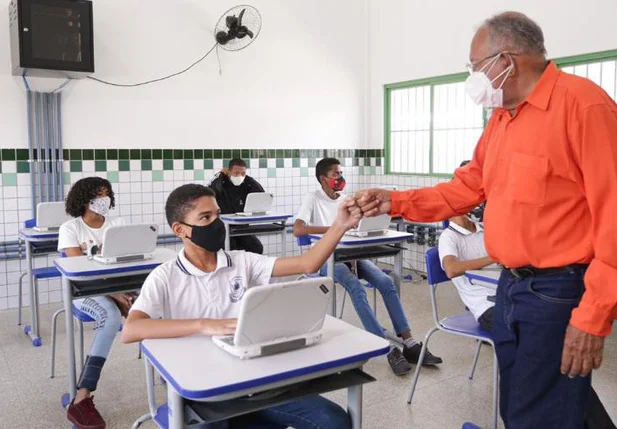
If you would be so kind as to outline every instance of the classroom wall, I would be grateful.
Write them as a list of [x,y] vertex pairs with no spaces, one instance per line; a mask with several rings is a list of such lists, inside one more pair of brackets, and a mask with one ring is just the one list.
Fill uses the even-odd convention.
[[475,0],[471,2],[452,1],[444,2],[422,2],[402,0],[379,1],[369,0],[369,74],[370,88],[368,117],[370,122],[366,148],[383,148],[383,84],[463,72],[468,61],[470,43],[476,28],[485,19],[500,11],[513,10],[525,13],[537,22],[543,29],[549,57],[561,57],[613,49],[617,49],[617,33],[613,30],[617,9],[617,2],[613,0],[596,0],[565,2],[557,0]]
[[[249,2],[260,10],[263,22],[262,30],[254,44],[239,52],[219,51],[222,72],[220,76],[215,52],[186,74],[154,85],[132,88],[117,88],[86,80],[75,80],[63,93],[63,135],[65,148],[188,148],[262,149],[291,148],[358,148],[364,140],[364,121],[366,86],[367,54],[364,32],[366,17],[366,1],[344,0],[333,2],[325,0],[254,0]],[[129,83],[151,79],[181,70],[199,58],[214,45],[213,28],[222,13],[239,3],[235,0],[148,0],[97,0],[93,2],[94,17],[96,77],[120,83]],[[0,26],[0,148],[27,148],[25,97],[21,78],[11,76],[7,19]],[[32,87],[51,90],[63,81],[32,79]],[[8,2],[1,2],[0,16],[7,17]]]

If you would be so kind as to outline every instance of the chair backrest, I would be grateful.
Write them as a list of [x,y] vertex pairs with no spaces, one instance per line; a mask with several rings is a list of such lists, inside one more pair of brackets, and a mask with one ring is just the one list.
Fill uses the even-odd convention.
[[428,280],[429,285],[436,285],[440,283],[445,282],[450,280],[447,276],[445,272],[441,267],[439,256],[438,247],[430,248],[426,253],[426,265]]
[[303,246],[307,246],[311,244],[311,241],[308,235],[305,235],[297,237],[297,245],[302,247]]

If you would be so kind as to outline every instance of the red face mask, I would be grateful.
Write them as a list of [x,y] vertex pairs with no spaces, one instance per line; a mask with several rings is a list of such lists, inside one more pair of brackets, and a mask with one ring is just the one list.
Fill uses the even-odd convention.
[[341,192],[345,188],[346,182],[343,176],[337,179],[327,178],[326,184],[332,189],[337,192]]

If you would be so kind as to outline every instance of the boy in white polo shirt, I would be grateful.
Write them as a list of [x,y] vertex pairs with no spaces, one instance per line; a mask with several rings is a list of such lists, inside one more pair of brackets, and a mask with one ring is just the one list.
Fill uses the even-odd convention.
[[[202,185],[188,184],[175,189],[168,197],[165,208],[167,220],[175,235],[182,239],[184,246],[176,259],[163,264],[154,270],[145,281],[138,298],[133,305],[122,332],[123,342],[133,342],[151,338],[167,338],[180,337],[199,333],[207,335],[225,335],[234,334],[242,299],[248,287],[268,284],[271,277],[287,276],[317,271],[332,252],[346,231],[357,225],[359,219],[351,217],[348,210],[354,201],[341,203],[338,217],[329,232],[315,247],[300,257],[276,258],[240,251],[224,252],[225,228],[219,217],[219,208],[213,190]],[[265,421],[275,427],[350,429],[351,424],[347,413],[339,406],[320,396],[311,396],[239,418],[207,426],[213,428],[245,427],[252,421]]]
[[[453,282],[463,302],[484,330],[492,331],[493,313],[494,303],[489,301],[488,297],[495,294],[494,290],[477,285],[473,285],[464,274],[469,270],[481,269],[494,263],[488,256],[484,244],[484,232],[480,224],[474,222],[466,215],[454,217],[450,219],[448,228],[443,231],[439,238],[438,248],[441,265],[447,275]],[[460,166],[466,165],[470,161],[463,161]]]
[[[353,272],[348,264],[340,263],[335,264],[334,280],[348,291],[354,308],[366,330],[380,337],[385,337],[384,331],[368,302],[364,285],[360,282],[360,278],[367,280],[380,292],[396,333],[404,342],[403,351],[393,345],[387,357],[388,362],[395,375],[404,375],[412,369],[411,364],[418,364],[422,345],[413,338],[399,297],[392,279],[369,260],[360,260],[356,262],[357,272]],[[315,176],[321,187],[305,197],[294,224],[293,233],[297,237],[309,234],[318,234],[327,232],[334,223],[338,212],[346,197],[342,192],[345,184],[339,160],[335,158],[325,158],[316,163]],[[436,365],[442,363],[442,359],[427,351],[422,365]],[[327,273],[325,265],[320,272],[323,276]]]

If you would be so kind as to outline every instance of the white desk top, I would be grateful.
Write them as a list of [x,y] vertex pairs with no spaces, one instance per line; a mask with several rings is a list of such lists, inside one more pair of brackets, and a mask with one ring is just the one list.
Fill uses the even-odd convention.
[[[337,248],[346,248],[363,247],[398,243],[406,241],[408,238],[412,237],[412,234],[405,232],[401,232],[392,230],[388,230],[386,234],[378,236],[368,237],[359,237],[344,235],[337,246]],[[308,236],[311,241],[317,241],[323,237],[323,234],[309,234]]]
[[28,242],[45,241],[52,241],[57,240],[59,235],[59,231],[38,231],[32,228],[23,228],[19,230],[19,234],[21,238]]
[[285,220],[294,216],[292,214],[274,213],[266,213],[268,214],[249,216],[239,216],[235,214],[222,214],[219,216],[222,221],[226,223],[238,225],[253,223],[268,223]]
[[471,270],[466,272],[464,275],[473,281],[478,281],[484,283],[486,283],[497,286],[499,278],[501,274],[501,269],[486,269],[482,270]]
[[385,354],[389,351],[389,343],[385,340],[333,317],[327,316],[324,324],[322,340],[316,345],[280,354],[245,360],[239,359],[221,349],[213,343],[210,337],[199,335],[181,338],[144,340],[141,346],[148,359],[181,396],[189,399],[202,400],[252,389],[258,392],[260,387],[282,382],[323,371],[334,372],[338,369],[351,365],[358,367],[370,358]]
[[165,248],[156,248],[151,259],[139,261],[114,264],[106,264],[93,260],[88,260],[88,256],[69,257],[55,259],[54,263],[59,270],[63,275],[71,280],[94,280],[103,278],[120,277],[126,275],[133,275],[147,273],[163,263],[175,258],[177,254],[174,250]]

